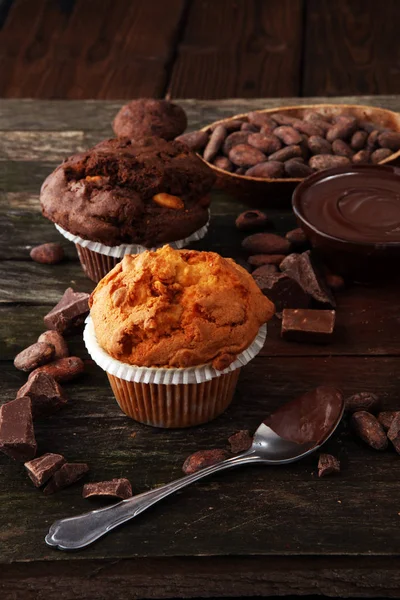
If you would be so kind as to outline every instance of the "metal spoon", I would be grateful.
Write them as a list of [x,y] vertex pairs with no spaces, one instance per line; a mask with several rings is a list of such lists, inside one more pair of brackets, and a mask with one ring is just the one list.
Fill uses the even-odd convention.
[[[315,398],[314,405],[310,407],[307,403],[299,408],[299,402],[294,401],[285,405],[259,426],[254,435],[252,445],[249,450],[233,457],[155,489],[102,509],[96,510],[74,517],[55,521],[51,526],[45,540],[48,545],[63,550],[76,550],[86,547],[113,529],[137,516],[148,508],[169,495],[192,483],[217,472],[230,468],[250,464],[280,465],[297,461],[317,450],[333,434],[343,416],[344,404],[340,391],[334,390],[336,394],[335,402],[319,406],[324,400],[323,395]],[[308,414],[325,418],[319,419],[319,424],[324,423],[317,440],[298,443],[285,439],[276,433],[267,423],[271,424],[282,431],[282,418],[285,417],[285,427],[292,417],[289,427],[289,437],[293,437],[293,431],[305,432],[304,424],[307,419],[304,411],[309,409]],[[332,390],[332,388],[318,388],[318,390]],[[324,417],[324,413],[329,414],[329,418]],[[306,427],[310,425],[308,420]],[[299,400],[305,399],[306,395]]]

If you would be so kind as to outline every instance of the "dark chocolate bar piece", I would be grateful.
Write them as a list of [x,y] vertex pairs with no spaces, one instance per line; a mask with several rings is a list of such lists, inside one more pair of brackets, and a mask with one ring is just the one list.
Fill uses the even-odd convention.
[[31,397],[32,407],[32,413],[33,419],[43,416],[47,416],[54,413],[66,404],[67,400],[60,386],[52,376],[44,372],[38,371],[32,374],[24,385],[17,391],[17,397],[26,396]]
[[88,300],[89,302],[89,294],[85,293],[74,292],[73,288],[68,288],[59,302],[44,318],[44,323],[48,329],[55,330],[61,334],[65,333],[69,333],[82,326],[89,311]]
[[111,480],[86,484],[84,485],[82,494],[83,498],[96,497],[112,497],[122,499],[126,499],[132,497],[132,489],[129,480],[125,478],[116,478]]
[[24,464],[25,468],[27,469],[28,475],[36,487],[39,487],[46,483],[55,472],[59,470],[62,465],[66,462],[64,457],[59,454],[47,453],[39,457]]
[[258,268],[252,274],[254,280],[265,296],[267,296],[275,305],[277,313],[281,311],[286,307],[297,308],[309,307],[310,297],[295,280],[287,276],[286,273],[271,272],[270,265],[266,265]]
[[297,260],[295,260],[285,269],[285,273],[297,282],[303,290],[318,302],[335,308],[336,303],[331,291],[327,285],[322,270],[313,256],[312,258],[310,251],[306,251],[298,256]]
[[284,339],[291,341],[310,343],[328,343],[331,339],[335,324],[335,310],[291,309],[284,309],[283,313],[281,334]]
[[26,461],[34,458],[37,448],[33,426],[31,400],[29,397],[21,397],[0,406],[0,450],[7,455],[16,460],[22,461]]
[[60,469],[56,471],[47,484],[43,491],[46,496],[57,492],[71,485],[80,479],[90,470],[86,463],[65,463]]

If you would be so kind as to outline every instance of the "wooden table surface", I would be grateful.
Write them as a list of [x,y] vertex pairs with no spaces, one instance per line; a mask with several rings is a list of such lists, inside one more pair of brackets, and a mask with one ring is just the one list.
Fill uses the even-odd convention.
[[[316,455],[292,465],[273,468],[253,466],[211,478],[178,493],[84,551],[69,554],[47,548],[43,540],[50,524],[56,519],[86,511],[94,505],[82,498],[79,484],[48,498],[30,484],[22,465],[0,455],[0,590],[2,599],[98,599],[323,594],[341,596],[400,597],[400,539],[399,456],[392,451],[378,453],[355,440],[345,423],[325,448],[341,458],[343,469],[339,476],[319,480],[316,473]],[[264,350],[242,371],[235,399],[226,413],[210,424],[186,430],[158,430],[135,423],[121,414],[102,371],[88,361],[86,375],[66,386],[70,402],[65,409],[35,425],[40,454],[49,451],[62,453],[71,461],[88,461],[91,481],[123,476],[130,478],[136,494],[180,477],[183,460],[195,450],[224,446],[229,435],[244,427],[253,431],[270,410],[310,388],[323,384],[339,385],[346,394],[367,390],[380,394],[386,408],[399,408],[400,382],[399,289],[390,285],[383,289],[352,287],[338,295],[337,328],[334,341],[324,348],[281,341],[278,320],[271,322]],[[15,354],[34,341],[44,328],[42,319],[69,285],[80,291],[90,291],[93,285],[81,272],[74,247],[59,236],[53,225],[41,217],[38,196],[42,180],[65,156],[110,135],[110,121],[121,103],[102,101],[51,101],[1,100],[0,107],[0,305],[1,402],[10,401],[27,377],[12,364]],[[226,256],[241,258],[241,235],[234,229],[234,218],[244,208],[239,202],[216,191],[213,198],[211,232],[197,247],[215,250]],[[281,104],[280,100],[228,100],[223,102],[182,100],[192,128],[233,113]],[[62,240],[68,259],[58,266],[39,265],[29,260],[29,249],[39,243]],[[295,224],[289,209],[268,211],[278,231],[285,232]],[[358,98],[359,102],[400,110],[400,97]],[[78,335],[69,342],[72,352],[88,358]]]

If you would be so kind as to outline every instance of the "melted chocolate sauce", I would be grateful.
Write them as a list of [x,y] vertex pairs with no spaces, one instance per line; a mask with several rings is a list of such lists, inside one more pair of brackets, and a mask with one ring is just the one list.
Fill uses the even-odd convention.
[[299,444],[308,443],[318,444],[324,440],[332,430],[340,417],[343,407],[343,395],[339,389],[321,386],[282,406],[268,417],[264,422],[268,426],[282,438]]
[[328,174],[315,180],[311,177],[309,185],[305,184],[302,190],[299,209],[306,220],[316,229],[333,237],[348,241],[377,243],[400,242],[400,170],[392,167],[376,166],[349,167],[346,172]]

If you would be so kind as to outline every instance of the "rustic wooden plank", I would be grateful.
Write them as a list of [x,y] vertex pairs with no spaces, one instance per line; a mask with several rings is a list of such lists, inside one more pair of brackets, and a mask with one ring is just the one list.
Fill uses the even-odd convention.
[[397,24],[400,18],[400,4],[395,0],[387,0],[382,4],[373,0],[343,0],[333,3],[328,0],[309,0],[306,4],[306,21],[304,71],[302,94],[308,95],[373,94],[400,94],[400,76],[398,67],[400,55]]
[[168,95],[175,97],[218,98],[289,95],[298,94],[300,79],[301,38],[301,22],[302,0],[273,0],[266,2],[239,0],[233,4],[228,0],[221,0],[217,3],[210,0],[192,0],[183,39],[178,48],[178,55],[173,67],[171,79],[168,88]]
[[[397,470],[398,456],[392,451],[377,453],[355,440],[345,425],[326,446],[326,450],[340,455],[344,471],[336,478],[318,479],[315,474],[316,457],[309,457],[302,462],[277,468],[253,467],[230,472],[191,487],[84,552],[81,559],[109,557],[225,555],[228,547],[235,556],[251,554],[299,556],[317,552],[321,555],[334,554],[397,555],[400,539],[398,510],[392,503],[398,484]],[[345,394],[367,388],[382,394],[387,408],[398,406],[398,385],[397,358],[299,358],[295,361],[289,359],[257,357],[243,370],[235,400],[224,416],[210,424],[187,430],[156,430],[133,422],[121,414],[105,381],[105,375],[89,364],[87,375],[78,382],[66,386],[71,405],[49,419],[37,422],[36,429],[40,451],[64,452],[69,460],[87,460],[91,467],[91,480],[123,474],[131,479],[136,492],[144,491],[179,476],[182,463],[186,455],[197,449],[225,445],[228,435],[241,427],[255,428],[268,412],[305,389],[321,383],[342,383]],[[87,509],[89,504],[80,497],[80,485],[75,486],[51,498],[41,498],[40,492],[32,487],[21,468],[5,457],[0,457],[0,481],[6,483],[0,505],[0,523],[5,524],[10,535],[3,542],[2,559],[47,560],[50,551],[41,543],[43,534],[53,519]],[[3,366],[3,401],[12,397],[27,375],[17,372],[9,362]],[[54,552],[50,554],[52,561],[68,560],[67,554]]]
[[185,0],[172,0],[167,3],[160,1],[150,3],[144,0],[128,3],[124,0],[106,0],[100,3],[90,0],[76,0],[72,12],[62,10],[58,4],[47,0],[39,0],[33,4],[27,0],[15,0],[0,35],[0,42],[5,51],[3,62],[3,72],[7,75],[1,79],[0,92],[1,96],[20,97],[71,98],[127,98],[145,96],[159,96],[163,91],[166,80],[166,66],[172,53]]

